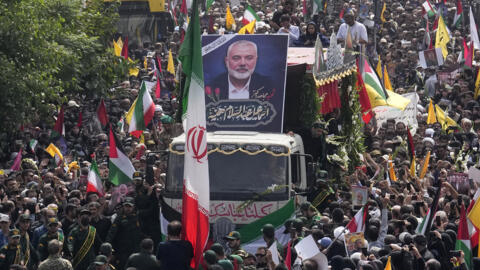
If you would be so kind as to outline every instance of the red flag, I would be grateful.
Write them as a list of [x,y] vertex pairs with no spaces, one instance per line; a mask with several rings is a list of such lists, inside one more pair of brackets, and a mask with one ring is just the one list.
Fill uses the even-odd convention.
[[65,135],[64,120],[64,110],[63,106],[62,106],[56,120],[52,133],[52,138],[59,136],[63,136]]
[[99,120],[103,127],[105,127],[106,126],[108,122],[108,118],[107,114],[106,109],[103,98],[102,98],[100,103],[97,109],[97,116]]
[[464,39],[463,43],[465,55],[464,54],[465,64],[466,66],[472,68],[474,47],[473,42],[473,41],[470,42],[470,46],[467,45]]
[[121,53],[121,56],[125,58],[125,60],[128,60],[128,37],[129,36],[125,37],[125,41],[124,41]]
[[83,118],[83,114],[80,110],[78,119],[77,123],[77,127],[78,127],[80,128],[82,124]]
[[186,0],[182,0],[182,3],[180,8],[180,12],[184,14],[185,15],[185,19],[188,14]]
[[[362,121],[363,119],[364,123],[368,124],[373,117],[374,115],[368,95],[361,75],[360,72],[357,72],[357,81],[356,85],[359,92],[359,100],[361,107],[362,117]],[[357,66],[358,68],[358,63]]]
[[11,168],[11,171],[18,171],[20,170],[20,166],[22,158],[22,154],[23,148],[20,148],[17,155]]
[[339,16],[340,20],[341,18],[342,20],[344,15],[345,9],[343,8],[340,13]]
[[157,79],[155,91],[155,96],[157,99],[161,97],[161,90],[160,79],[157,75]]
[[288,269],[289,270],[291,270],[291,252],[292,240],[290,240],[287,247],[287,252],[286,256],[285,263]]
[[305,15],[307,14],[307,9],[306,0],[303,0],[302,14]]
[[413,138],[411,134],[411,132],[408,126],[407,128],[407,133],[408,143],[408,147],[411,157],[414,158],[415,156],[415,150],[414,145]]
[[156,58],[157,62],[157,67],[160,73],[162,72],[162,64],[160,59],[157,54]]

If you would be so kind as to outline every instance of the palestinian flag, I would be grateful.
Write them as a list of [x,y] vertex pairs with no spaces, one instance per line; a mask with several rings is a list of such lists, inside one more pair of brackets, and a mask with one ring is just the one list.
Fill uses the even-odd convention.
[[275,228],[275,237],[278,242],[283,245],[287,244],[290,239],[289,234],[284,234],[285,228],[284,224],[286,221],[294,216],[295,212],[294,200],[292,199],[284,205],[284,206],[268,215],[242,227],[238,230],[242,237],[242,248],[246,251],[250,253],[255,253],[258,247],[265,246],[265,242],[262,236],[261,230],[265,224],[272,224]]
[[130,182],[133,180],[133,174],[135,170],[129,158],[125,155],[123,150],[121,148],[121,144],[119,144],[117,139],[111,127],[109,129],[109,145],[110,149],[109,156],[109,181],[116,185],[116,186]]
[[390,106],[402,110],[409,104],[410,100],[395,93],[393,91],[385,90],[377,75],[374,70],[370,65],[367,60],[365,60],[364,67],[364,72],[362,75],[366,90],[369,97],[372,108],[379,106]]
[[144,81],[143,81],[137,98],[132,105],[132,106],[128,112],[126,118],[129,125],[129,132],[132,133],[132,132],[137,133],[146,129],[147,126],[153,118],[155,110],[155,105],[149,93],[147,90],[146,85]]
[[453,27],[454,27],[458,29],[460,28],[462,23],[463,17],[463,11],[462,2],[461,0],[457,0],[456,5],[456,11],[453,23]]
[[472,255],[470,237],[466,214],[464,205],[462,203],[460,215],[460,220],[458,226],[457,238],[455,246],[455,250],[462,250],[465,256],[464,258],[468,269],[471,269]]
[[346,227],[350,232],[350,233],[359,232],[364,232],[365,230],[365,224],[368,212],[368,204],[366,204],[356,213],[352,220],[348,223]]
[[[438,187],[433,201],[431,206],[428,211],[427,214],[419,225],[417,226],[416,231],[417,234],[427,235],[427,234],[430,230],[431,225],[434,217],[436,213],[437,208],[440,195],[440,191],[441,189],[442,188]],[[437,171],[434,178],[438,178],[438,172]]]
[[108,123],[108,118],[106,110],[106,105],[105,107],[104,99],[102,98],[100,103],[97,108],[97,115],[98,119],[102,126],[103,127],[105,127]]
[[423,8],[425,12],[428,17],[432,17],[435,16],[436,12],[435,10],[428,0],[426,0],[422,5]]
[[95,160],[93,158],[92,164],[91,164],[88,176],[87,188],[86,192],[92,192],[96,193],[100,196],[104,195],[103,185],[100,176],[99,172],[98,167]]
[[59,112],[53,129],[51,134],[51,138],[55,139],[61,136],[65,136],[64,116],[64,109],[62,105]]
[[261,20],[251,6],[248,5],[244,12],[242,22],[243,25],[247,25],[248,24],[254,20],[258,22],[258,21],[262,21]]

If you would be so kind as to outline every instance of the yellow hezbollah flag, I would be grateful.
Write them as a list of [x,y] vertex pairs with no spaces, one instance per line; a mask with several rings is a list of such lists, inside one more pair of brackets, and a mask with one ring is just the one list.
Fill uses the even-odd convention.
[[428,151],[423,163],[423,165],[420,175],[420,179],[424,178],[426,174],[428,167],[431,153],[429,152],[431,151]]
[[474,99],[476,100],[480,93],[480,68],[477,73],[477,76],[475,84],[475,88]]
[[378,75],[381,80],[383,77],[382,69],[382,65],[380,55],[378,55],[378,62],[376,68],[377,75]]
[[148,0],[150,12],[161,12],[165,11],[165,1],[163,0]]
[[389,256],[385,267],[384,270],[392,270],[391,263],[391,257]]
[[230,9],[229,5],[227,5],[225,21],[227,30],[231,30],[233,25],[235,24],[235,21]]
[[416,166],[415,155],[412,159],[410,169],[409,171],[411,176],[414,177],[416,176]]
[[410,100],[400,95],[388,90],[386,90],[388,97],[389,98],[385,99],[376,91],[374,89],[371,85],[365,84],[365,85],[369,98],[372,108],[379,106],[389,106],[402,110],[404,110],[407,105],[409,104]]
[[121,56],[122,47],[114,40],[113,39],[114,52],[115,56]]
[[480,199],[477,199],[474,205],[470,211],[468,215],[468,217],[474,226],[478,228],[480,225]]
[[135,100],[131,106],[131,107],[128,111],[125,118],[126,118],[127,125],[128,124],[130,124],[134,111],[134,109],[136,106],[137,99],[135,99]]
[[121,48],[123,48],[123,42],[121,37],[119,37],[116,43],[117,43],[117,45]]
[[55,157],[56,154],[60,160],[63,160],[63,156],[59,149],[52,143],[50,143],[50,145],[44,150],[52,156],[50,157]]
[[386,66],[384,66],[384,85],[385,89],[392,91],[393,91],[393,88],[390,81]]
[[429,108],[428,106],[428,111],[427,124],[433,124],[437,122],[437,121],[433,104],[432,100],[430,98]]
[[396,182],[397,180],[397,178],[394,170],[392,157],[390,154],[389,157],[388,163],[389,169],[389,173],[390,179]]
[[[139,73],[139,69],[135,67],[136,68],[130,68],[129,71],[129,76],[133,76],[137,77]],[[134,63],[134,61],[130,58],[128,58],[129,63]]]
[[452,126],[456,126],[458,125],[452,118],[448,117],[442,109],[436,103],[435,107],[437,120],[442,125],[442,129],[446,130],[448,127]]
[[435,47],[437,48],[441,48],[442,50],[442,54],[445,59],[448,54],[448,52],[446,44],[450,41],[450,38],[447,30],[442,16],[439,16],[438,22],[438,26],[436,34],[436,40]]
[[384,2],[380,17],[380,18],[383,23],[387,21],[386,20],[384,16],[384,14],[386,10],[386,2]]
[[147,70],[148,69],[148,65],[147,58],[146,56],[143,63],[144,67],[144,69]]
[[238,31],[238,34],[253,34],[255,31],[256,20],[252,20],[252,21],[243,27]]
[[174,75],[175,77],[175,69],[174,65],[173,56],[170,48],[169,52],[167,66],[167,71]]

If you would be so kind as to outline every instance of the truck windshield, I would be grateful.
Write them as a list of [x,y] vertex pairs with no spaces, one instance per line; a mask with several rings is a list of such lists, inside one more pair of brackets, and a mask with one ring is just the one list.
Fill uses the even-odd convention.
[[[220,152],[212,152],[208,157],[209,162],[210,190],[212,196],[217,197],[218,194],[237,194],[242,193],[251,195],[269,194],[268,190],[275,188],[274,194],[286,193],[288,181],[287,180],[287,156],[275,156],[271,154],[263,152],[252,155],[239,151],[232,154],[224,154]],[[170,193],[182,193],[183,177],[184,155],[178,154],[171,152],[169,159],[168,173],[166,187],[166,191]]]

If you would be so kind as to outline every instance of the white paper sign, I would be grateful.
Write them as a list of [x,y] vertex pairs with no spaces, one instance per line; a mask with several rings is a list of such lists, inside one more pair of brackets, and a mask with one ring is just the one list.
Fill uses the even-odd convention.
[[480,170],[474,167],[470,167],[469,172],[468,170],[468,175],[469,179],[473,179],[475,182],[479,183],[480,181]]
[[411,101],[406,107],[403,111],[389,106],[380,106],[373,108],[377,124],[377,127],[381,127],[383,123],[390,119],[395,119],[396,122],[403,122],[406,126],[410,127],[411,134],[414,135],[418,126],[417,117],[417,106],[419,98],[417,93],[414,92],[412,93],[403,94],[402,96],[409,99]]
[[277,243],[275,241],[269,248],[268,250],[270,251],[272,255],[272,259],[276,266],[277,265],[280,263],[278,251],[277,247]]
[[317,245],[316,245],[315,241],[312,236],[313,235],[309,235],[298,243],[295,247],[296,253],[297,251],[297,256],[303,260],[305,260],[313,257],[319,253],[321,253],[320,252]]

